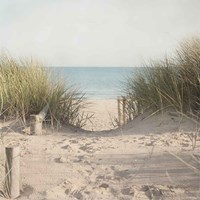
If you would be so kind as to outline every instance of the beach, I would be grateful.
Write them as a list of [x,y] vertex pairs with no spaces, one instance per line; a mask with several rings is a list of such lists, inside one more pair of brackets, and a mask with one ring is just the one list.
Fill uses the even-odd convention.
[[200,1],[196,0],[192,1],[150,1],[94,0],[80,1],[27,1],[23,0],[7,1],[3,0],[1,4],[0,21],[1,25],[0,44],[1,49],[0,58],[0,200],[12,199],[21,200],[200,200],[200,11]]
[[116,128],[117,125],[116,120],[118,116],[117,115],[117,100],[111,99],[104,100],[100,99],[96,99],[98,100],[89,100],[88,102],[88,106],[84,111],[90,115],[92,115],[91,119],[90,120],[85,127],[82,127],[86,130],[93,131],[101,131],[108,130]]
[[192,147],[192,142],[189,136],[196,133],[196,124],[192,121],[171,112],[164,113],[150,116],[147,113],[140,116],[128,124],[114,130],[108,130],[112,128],[112,118],[116,117],[117,111],[116,106],[116,102],[112,100],[91,100],[92,106],[89,111],[95,114],[92,122],[86,126],[89,131],[81,130],[77,128],[64,126],[59,128],[44,127],[43,131],[43,135],[28,135],[28,131],[29,127],[24,127],[20,129],[15,128],[20,126],[15,121],[11,122],[1,122],[1,129],[5,135],[3,138],[3,146],[14,144],[19,144],[21,149],[20,158],[20,176],[21,190],[19,200],[24,200],[29,199],[33,200],[82,199],[148,199],[198,199],[200,194],[199,191],[199,159],[200,141],[196,140],[196,145],[194,149]]

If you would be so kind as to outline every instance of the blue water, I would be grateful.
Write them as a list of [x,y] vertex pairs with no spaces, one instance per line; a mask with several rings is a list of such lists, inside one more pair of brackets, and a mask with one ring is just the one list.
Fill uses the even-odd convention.
[[118,96],[123,95],[122,89],[123,83],[126,79],[128,75],[134,71],[134,68],[128,67],[54,67],[53,70],[55,70],[55,74],[59,74],[71,84],[76,86],[87,95],[84,95],[89,99],[116,99],[117,97]]

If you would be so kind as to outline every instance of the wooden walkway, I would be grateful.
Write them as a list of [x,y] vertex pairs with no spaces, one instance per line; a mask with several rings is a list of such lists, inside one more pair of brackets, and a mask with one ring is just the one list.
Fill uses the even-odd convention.
[[[106,154],[102,155],[95,155],[92,162],[96,162],[97,165],[110,165],[114,167],[122,165],[124,169],[122,170],[116,170],[114,174],[120,178],[129,180],[132,182],[133,180],[135,184],[145,184],[143,183],[162,185],[174,185],[186,188],[190,187],[189,188],[197,192],[200,192],[200,162],[197,162],[191,155],[183,154],[179,154],[178,157],[183,160],[183,162],[175,157],[169,153],[162,154],[155,154],[151,155],[143,154],[115,154],[110,155]],[[195,170],[184,163],[187,163],[195,168]]]

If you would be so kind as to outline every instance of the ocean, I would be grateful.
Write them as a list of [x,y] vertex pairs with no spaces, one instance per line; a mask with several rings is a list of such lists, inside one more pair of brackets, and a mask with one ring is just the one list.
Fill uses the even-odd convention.
[[123,87],[123,83],[126,79],[128,75],[134,71],[134,67],[53,67],[54,74],[58,75],[59,76],[61,75],[66,81],[72,85],[75,85],[79,90],[84,92],[86,97],[89,99],[116,99],[117,97],[118,96],[123,95],[122,89]]

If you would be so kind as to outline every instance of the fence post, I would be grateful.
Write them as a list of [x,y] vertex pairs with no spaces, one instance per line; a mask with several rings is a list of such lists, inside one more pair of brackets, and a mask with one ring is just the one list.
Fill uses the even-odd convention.
[[38,115],[30,115],[30,134],[37,135],[42,135],[42,126],[43,120],[44,120],[49,108],[49,104],[47,104],[40,112]]
[[121,105],[120,107],[121,102],[119,101],[121,101],[120,98],[119,96],[117,100],[118,106],[118,114],[119,126],[123,125],[121,123],[121,107],[120,109]]
[[127,98],[127,103],[126,101],[127,105],[128,110],[127,108],[128,112],[128,120],[131,121],[132,119],[131,105],[130,104],[131,102],[129,98]]
[[10,146],[6,147],[5,151],[6,153],[6,172],[5,185],[7,190],[6,190],[10,198],[17,198],[20,194],[20,157],[20,149],[19,145],[14,145],[16,146]]
[[122,107],[123,112],[122,110],[123,114],[123,126],[126,122],[126,99],[123,95],[122,99],[122,103],[123,109]]
[[30,134],[33,135],[41,135],[42,133],[42,121],[39,116],[40,115],[30,115]]

